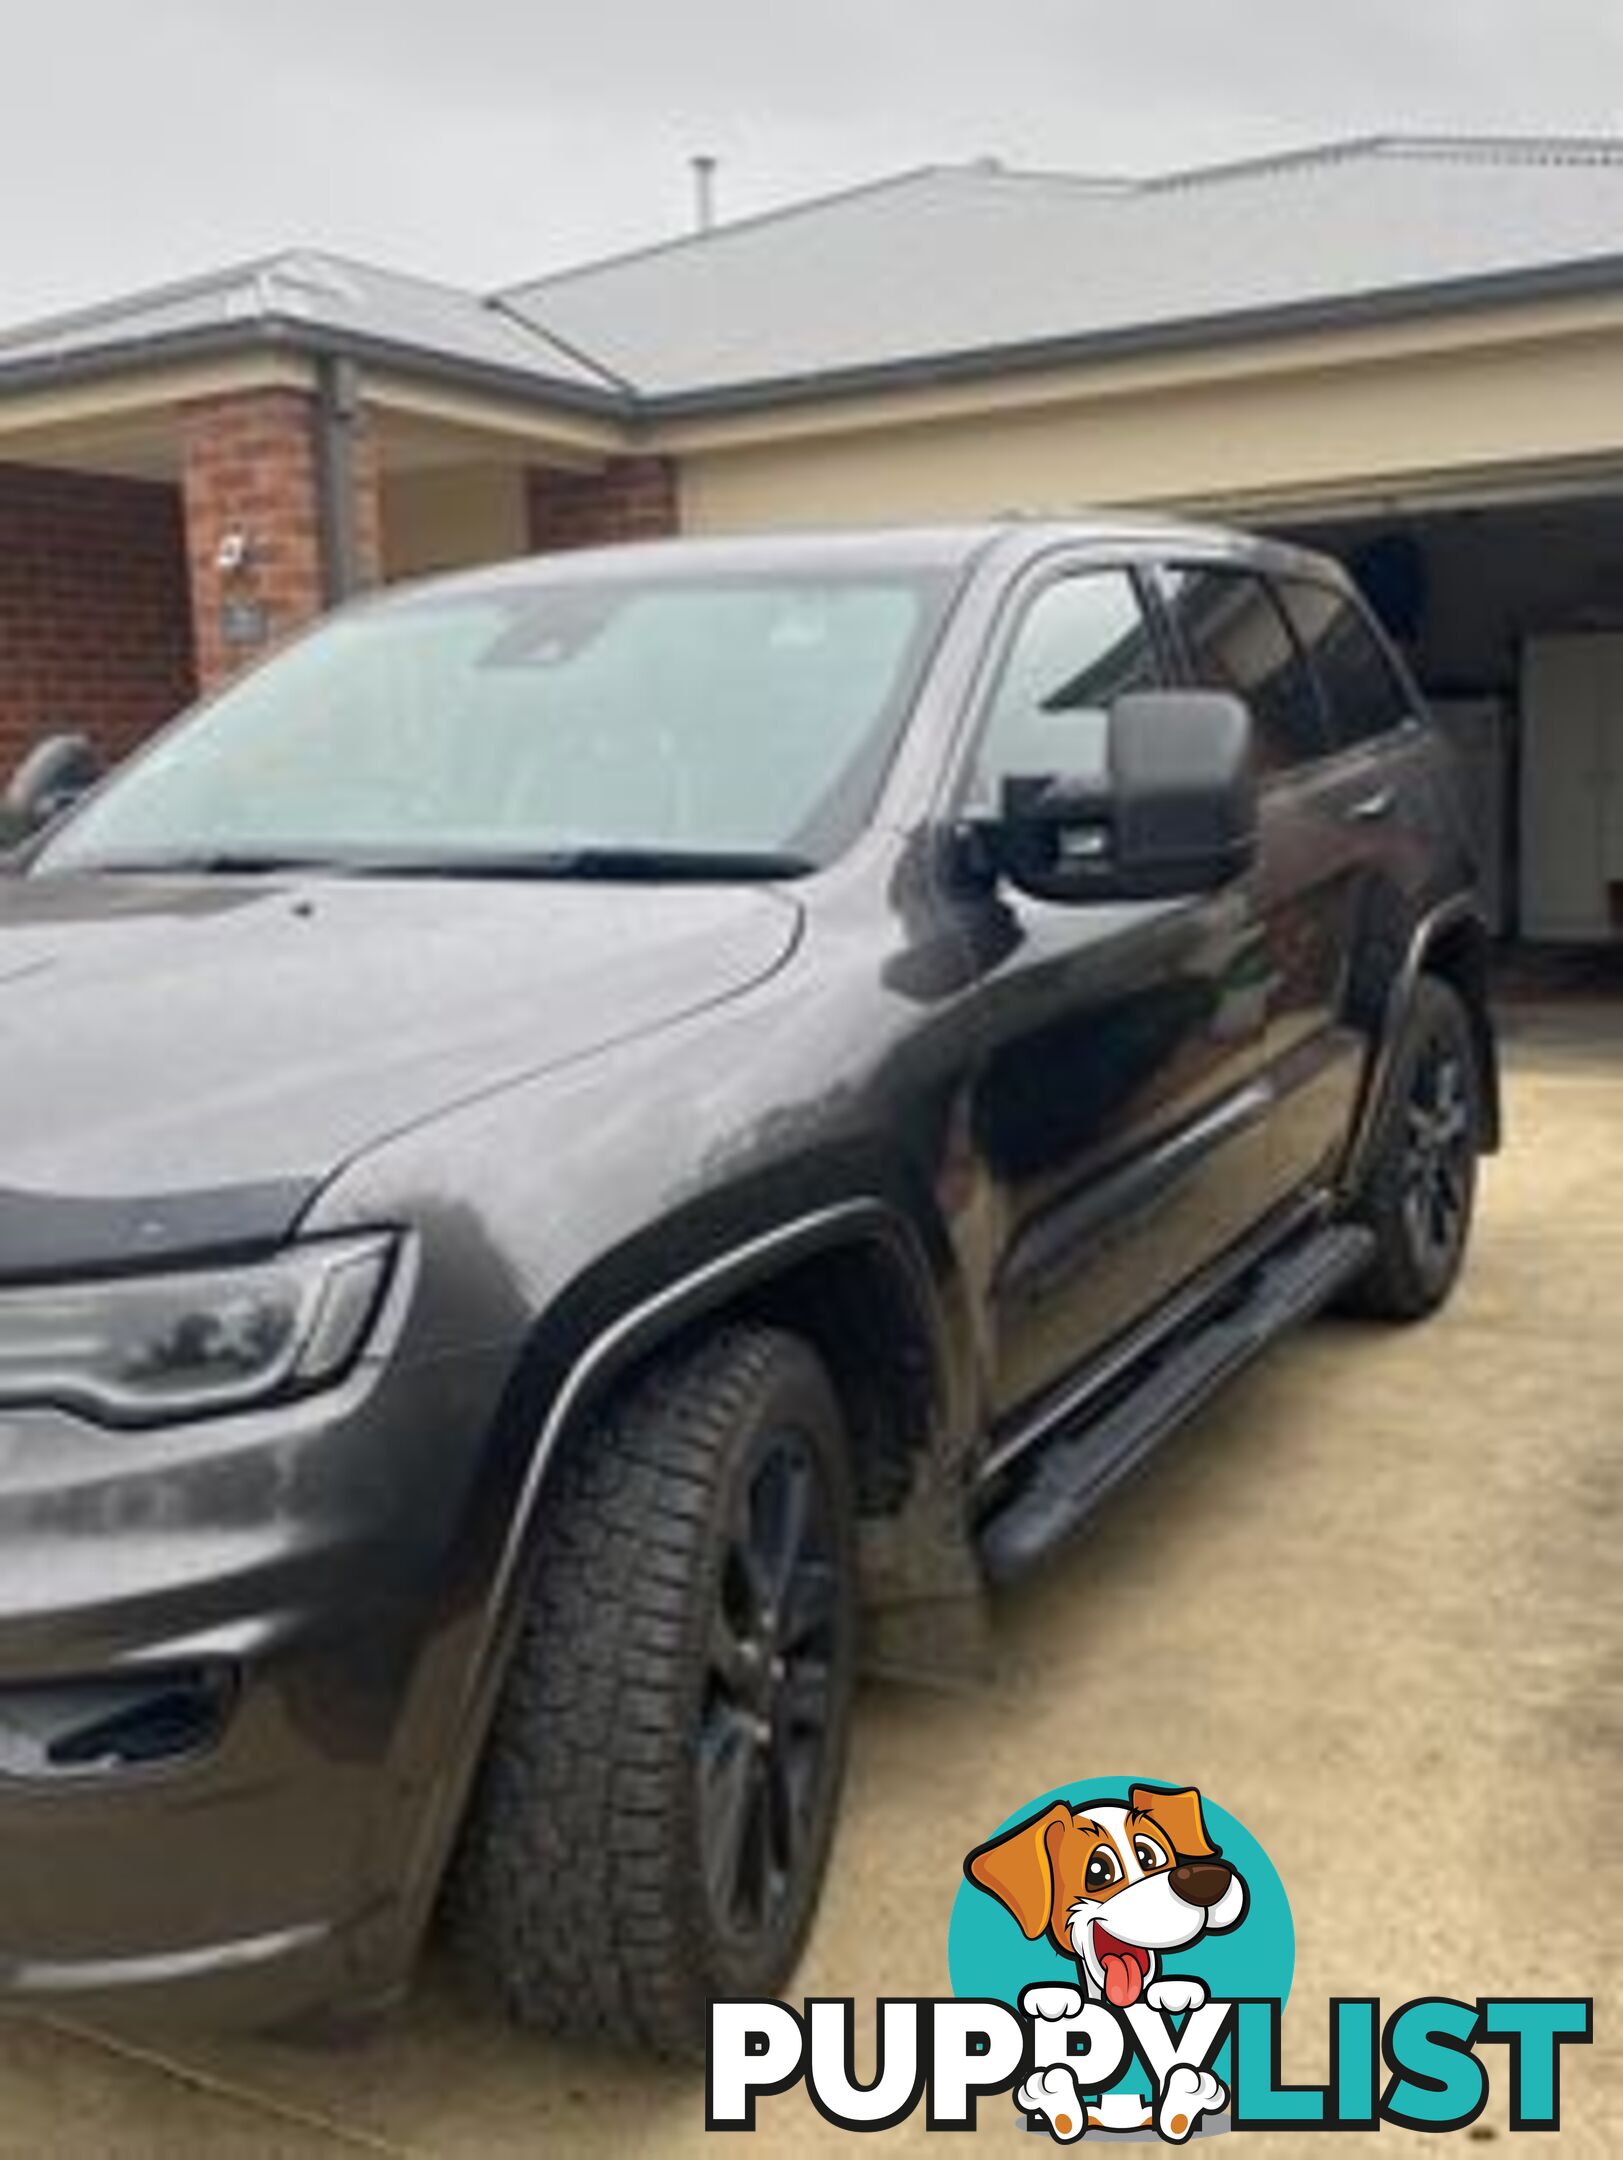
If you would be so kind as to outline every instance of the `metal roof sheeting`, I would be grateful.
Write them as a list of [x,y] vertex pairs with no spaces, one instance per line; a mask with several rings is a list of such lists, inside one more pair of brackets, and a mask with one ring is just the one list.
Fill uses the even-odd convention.
[[600,408],[731,403],[909,372],[992,366],[1095,346],[1157,346],[1250,328],[1521,291],[1623,285],[1623,142],[1583,139],[1376,137],[1143,180],[1009,171],[989,162],[916,171],[484,296],[324,254],[297,251],[0,335],[0,384],[167,352],[274,340],[382,353],[433,372],[491,379]]
[[459,370],[528,379],[535,387],[615,399],[624,388],[495,300],[428,280],[312,251],[290,252],[0,334],[0,375],[64,368],[105,353],[242,342],[281,333],[306,343],[397,348],[402,356]]
[[549,325],[657,399],[1005,351],[1127,339],[1151,345],[1167,333],[1288,311],[1336,311],[1356,302],[1547,273],[1558,264],[1623,268],[1623,145],[1378,139],[1126,185],[980,167],[935,168],[687,241],[543,280],[506,297],[532,321]]

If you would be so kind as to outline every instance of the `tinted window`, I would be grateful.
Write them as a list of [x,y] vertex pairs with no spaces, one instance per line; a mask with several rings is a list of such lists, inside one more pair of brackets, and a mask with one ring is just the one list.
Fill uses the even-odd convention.
[[1165,579],[1169,603],[1196,683],[1202,687],[1231,691],[1248,701],[1257,726],[1259,763],[1264,771],[1280,770],[1324,754],[1328,744],[1314,683],[1275,600],[1261,580],[1249,573],[1204,567],[1171,570]]
[[1106,768],[1106,711],[1124,693],[1155,686],[1161,678],[1150,633],[1132,578],[1123,570],[1078,574],[1047,587],[1032,601],[1015,635],[995,693],[977,763],[975,790],[978,799],[993,804],[1005,776],[1063,775],[1104,778]]
[[1393,728],[1410,716],[1410,701],[1391,662],[1357,607],[1345,596],[1329,586],[1305,580],[1281,580],[1278,587],[1287,612],[1319,678],[1335,736],[1340,743],[1357,741]]

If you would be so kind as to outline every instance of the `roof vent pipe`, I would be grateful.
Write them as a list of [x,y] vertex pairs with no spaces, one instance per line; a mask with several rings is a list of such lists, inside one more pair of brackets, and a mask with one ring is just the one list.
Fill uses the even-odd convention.
[[696,231],[702,234],[710,232],[716,223],[716,196],[715,185],[718,160],[713,154],[701,153],[692,156],[689,160],[694,184],[694,219]]

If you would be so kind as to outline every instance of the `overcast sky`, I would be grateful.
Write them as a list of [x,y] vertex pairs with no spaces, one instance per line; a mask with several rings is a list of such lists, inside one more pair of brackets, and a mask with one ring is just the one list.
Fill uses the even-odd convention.
[[1623,132],[1623,4],[1618,0],[643,0],[14,0],[0,0],[8,19],[0,96],[0,319],[13,321],[291,244],[317,245],[484,287],[672,233],[690,214],[689,152],[718,154],[722,214],[737,216],[916,163],[994,155],[1010,163],[1135,172],[1367,130]]

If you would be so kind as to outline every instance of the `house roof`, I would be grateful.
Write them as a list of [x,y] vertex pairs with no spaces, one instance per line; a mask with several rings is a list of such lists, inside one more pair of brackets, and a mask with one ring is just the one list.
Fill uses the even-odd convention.
[[272,256],[0,333],[0,388],[10,379],[61,375],[138,358],[278,343],[384,357],[460,375],[494,378],[588,404],[618,404],[627,387],[492,297],[317,251],[299,250]]
[[870,187],[536,282],[503,296],[516,311],[572,341],[656,400],[709,400],[766,388],[857,380],[890,371],[980,364],[1019,352],[1035,359],[1086,346],[1165,344],[1268,321],[1322,319],[1574,277],[1623,281],[1623,143],[1379,137],[1136,182],[976,167],[928,168]]
[[485,295],[319,253],[292,252],[0,335],[0,387],[147,358],[272,343],[353,353],[599,409],[628,412],[742,404],[913,377],[1031,364],[1090,351],[1150,348],[1506,297],[1623,286],[1623,140],[1380,136],[1143,179],[1005,170],[994,163],[929,167]]

